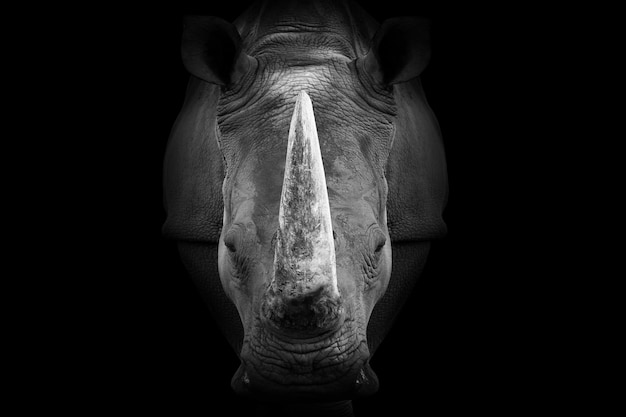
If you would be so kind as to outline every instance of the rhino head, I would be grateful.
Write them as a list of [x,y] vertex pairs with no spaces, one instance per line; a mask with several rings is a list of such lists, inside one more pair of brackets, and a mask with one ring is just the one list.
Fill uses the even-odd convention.
[[[311,6],[300,20],[276,18],[242,18],[234,25],[217,18],[191,17],[186,20],[183,41],[183,62],[192,76],[185,105],[172,133],[165,164],[167,219],[164,231],[182,241],[200,241],[207,245],[179,245],[183,259],[227,334],[237,325],[244,331],[228,338],[242,361],[231,382],[236,392],[263,399],[320,400],[328,401],[372,394],[379,382],[368,361],[382,339],[405,295],[397,293],[387,302],[390,306],[371,323],[372,312],[393,279],[400,280],[394,288],[409,288],[419,274],[428,252],[427,240],[446,229],[440,217],[445,198],[445,166],[434,117],[421,98],[419,83],[410,83],[425,67],[429,53],[421,19],[389,19],[376,31],[366,25],[357,31],[334,21],[329,28],[310,18],[321,12]],[[398,259],[413,266],[392,279],[392,241],[419,241],[410,253],[403,247]],[[236,307],[240,324],[229,318],[214,294],[218,279],[223,293]],[[425,141],[411,145],[411,125],[422,123],[421,135],[435,137],[435,146]],[[425,213],[434,213],[419,231],[417,217],[426,218]],[[434,170],[421,162],[435,155]],[[395,237],[388,217],[390,208],[394,213]],[[428,195],[411,206],[418,195]],[[218,226],[215,208],[221,208]],[[427,186],[416,190],[416,182]]]
[[[219,272],[225,289],[238,308],[246,331],[241,357],[243,366],[233,381],[237,391],[283,391],[304,396],[343,395],[358,388],[363,391],[375,389],[376,379],[367,364],[369,353],[366,341],[367,321],[375,303],[385,290],[391,271],[391,252],[385,218],[385,190],[382,171],[376,172],[363,154],[364,138],[346,128],[333,132],[323,129],[325,152],[320,147],[313,105],[307,92],[296,93],[293,113],[288,128],[281,126],[269,135],[269,140],[284,143],[277,134],[288,131],[286,155],[277,148],[269,152],[257,151],[233,173],[234,181],[224,187],[231,203],[226,205],[219,254]],[[290,90],[285,100],[293,101]]]

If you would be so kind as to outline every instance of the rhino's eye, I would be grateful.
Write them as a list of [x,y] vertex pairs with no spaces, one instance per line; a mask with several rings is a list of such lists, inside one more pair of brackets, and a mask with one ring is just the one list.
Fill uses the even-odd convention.
[[385,234],[381,230],[377,228],[372,234],[371,240],[374,251],[378,255],[386,244],[386,238]]
[[244,284],[249,271],[249,260],[245,253],[246,252],[243,247],[243,230],[237,226],[233,226],[226,234],[223,240],[229,255],[227,258],[231,266],[230,276],[233,281],[239,285],[243,285]]
[[224,243],[226,247],[230,253],[235,253],[237,250],[237,240],[238,242],[240,236],[239,235],[238,231],[232,228],[225,234],[224,239]]

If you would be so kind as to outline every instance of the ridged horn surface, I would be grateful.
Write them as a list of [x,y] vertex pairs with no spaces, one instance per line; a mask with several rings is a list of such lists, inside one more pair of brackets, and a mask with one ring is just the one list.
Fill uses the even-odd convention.
[[322,291],[332,297],[339,297],[337,284],[335,252],[331,216],[324,170],[315,121],[312,103],[307,93],[301,90],[297,98],[290,126],[287,153],[280,205],[279,218],[279,228],[276,241],[272,290],[288,298],[297,298]]

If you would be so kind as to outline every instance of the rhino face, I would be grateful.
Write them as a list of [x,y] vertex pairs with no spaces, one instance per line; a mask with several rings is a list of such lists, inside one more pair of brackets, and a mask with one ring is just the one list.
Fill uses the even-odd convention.
[[[439,144],[420,146],[417,159],[409,142],[415,136],[438,138],[431,113],[416,87],[396,90],[395,85],[417,77],[428,61],[417,19],[387,21],[367,43],[369,48],[353,48],[345,36],[317,34],[312,23],[250,26],[246,45],[234,26],[217,18],[192,18],[187,22],[183,39],[183,60],[192,77],[183,110],[174,127],[165,165],[168,218],[164,230],[182,240],[216,243],[218,277],[212,275],[210,251],[179,245],[185,262],[210,304],[222,303],[213,284],[218,278],[224,293],[236,307],[244,335],[230,339],[242,362],[231,383],[238,393],[264,399],[330,401],[371,394],[377,390],[378,379],[369,366],[370,348],[379,344],[401,302],[385,309],[387,316],[376,318],[375,342],[366,340],[371,313],[391,282],[392,254],[388,208],[407,211],[394,219],[401,240],[421,239],[426,235],[413,227],[430,216],[419,216],[420,210],[440,215],[440,203],[429,204],[431,191],[443,188],[429,185],[442,171],[423,163],[431,154],[441,159],[443,155]],[[408,259],[397,278],[395,294],[403,293],[423,267],[428,245],[409,253],[404,245],[399,257]],[[402,146],[394,151],[401,164],[389,169],[390,153],[399,140]],[[226,313],[218,317],[226,331],[235,326]],[[398,180],[409,166],[417,173],[414,180]],[[393,173],[394,202],[389,199],[391,185],[385,175]],[[422,193],[428,198],[416,205],[410,196]],[[439,230],[427,220],[423,231]],[[221,201],[219,225],[214,210]],[[412,125],[424,130],[410,133]],[[262,27],[271,27],[263,36]]]
[[391,272],[391,246],[386,223],[386,203],[387,193],[384,168],[393,137],[394,100],[389,93],[367,94],[368,100],[362,98],[364,87],[353,62],[341,58],[312,60],[306,64],[278,66],[260,59],[256,68],[234,89],[223,94],[218,105],[218,136],[226,167],[223,189],[224,219],[219,248],[219,269],[222,286],[238,308],[245,334],[241,355],[242,365],[232,383],[239,392],[288,392],[296,396],[342,395],[376,390],[376,378],[367,365],[369,355],[366,338],[367,323],[375,303],[385,291]]

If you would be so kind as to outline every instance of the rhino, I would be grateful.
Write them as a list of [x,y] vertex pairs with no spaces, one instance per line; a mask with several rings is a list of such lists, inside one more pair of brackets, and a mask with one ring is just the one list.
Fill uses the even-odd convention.
[[164,236],[175,241],[181,259],[223,334],[241,361],[230,383],[236,394],[266,402],[341,404],[377,392],[379,381],[369,363],[424,268],[432,242],[446,234],[443,212],[449,194],[444,147],[437,119],[427,102],[419,77],[430,59],[428,20],[416,17],[389,18],[380,24],[353,1],[309,0],[257,1],[232,23],[214,16],[185,16],[181,47],[182,61],[190,76],[184,103],[170,133],[164,159]]

